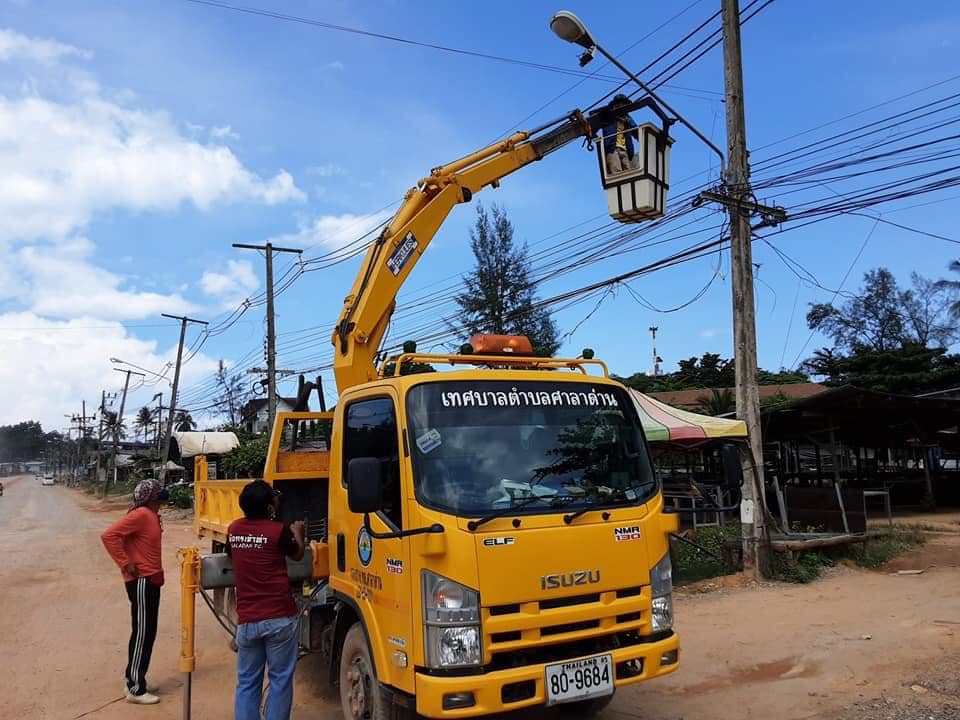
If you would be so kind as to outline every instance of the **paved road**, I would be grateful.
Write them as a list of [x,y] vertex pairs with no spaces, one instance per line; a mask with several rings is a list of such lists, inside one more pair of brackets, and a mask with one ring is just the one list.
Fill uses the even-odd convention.
[[[807,586],[773,585],[756,588],[727,588],[704,595],[682,595],[676,603],[683,648],[681,670],[674,676],[619,692],[603,720],[741,720],[748,718],[787,720],[874,720],[870,704],[861,715],[858,703],[872,703],[876,697],[923,705],[924,717],[953,718],[939,710],[943,703],[960,704],[960,686],[937,680],[939,669],[960,667],[960,533],[934,535],[923,550],[899,559],[886,571],[874,572],[839,567],[827,578]],[[150,676],[164,702],[152,708],[134,708],[122,701],[122,673],[130,612],[118,573],[99,542],[99,532],[127,508],[122,500],[105,505],[63,486],[43,487],[32,475],[6,479],[0,509],[0,719],[119,720],[149,716],[153,720],[174,720],[181,717],[181,675],[177,672],[179,597],[175,548],[196,542],[189,524],[166,517],[163,556],[169,579],[161,601],[160,628]],[[194,681],[194,717],[203,720],[228,720],[232,715],[234,660],[224,633],[198,602],[198,668]],[[293,720],[342,720],[335,696],[317,683],[318,669],[309,657],[299,668]],[[889,569],[923,569],[920,575],[898,576]],[[533,720],[549,716],[544,714],[507,716],[514,720]],[[891,706],[897,720],[918,716]]]

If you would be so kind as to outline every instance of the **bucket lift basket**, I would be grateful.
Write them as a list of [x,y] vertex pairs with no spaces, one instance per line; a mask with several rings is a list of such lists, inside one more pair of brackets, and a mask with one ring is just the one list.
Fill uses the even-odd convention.
[[669,181],[670,147],[674,141],[669,137],[669,126],[672,122],[649,97],[644,99],[625,108],[624,112],[643,107],[650,107],[662,119],[662,127],[648,122],[626,131],[632,136],[634,155],[628,167],[609,167],[603,137],[597,138],[596,149],[602,183],[606,193],[610,217],[622,223],[636,223],[657,219],[665,214]]

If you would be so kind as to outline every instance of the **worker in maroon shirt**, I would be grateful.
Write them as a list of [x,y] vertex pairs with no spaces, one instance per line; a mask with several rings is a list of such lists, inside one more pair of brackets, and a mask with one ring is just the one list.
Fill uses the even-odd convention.
[[159,515],[160,506],[168,499],[168,493],[156,479],[145,479],[136,486],[133,493],[133,504],[126,514],[103,532],[101,539],[109,555],[120,568],[131,608],[131,633],[128,645],[128,661],[125,671],[127,701],[136,704],[157,704],[161,699],[147,689],[146,676],[156,635],[161,587],[164,582],[161,551],[162,524]]
[[259,480],[248,483],[240,493],[239,503],[245,517],[230,523],[227,550],[232,559],[235,576],[238,620],[236,643],[238,649],[237,684],[235,699],[235,720],[259,720],[264,670],[266,665],[269,681],[269,691],[263,720],[288,720],[292,706],[293,676],[299,650],[298,611],[290,587],[286,559],[300,560],[304,553],[303,521],[297,521],[288,526],[273,519],[279,505],[279,494],[266,482]]

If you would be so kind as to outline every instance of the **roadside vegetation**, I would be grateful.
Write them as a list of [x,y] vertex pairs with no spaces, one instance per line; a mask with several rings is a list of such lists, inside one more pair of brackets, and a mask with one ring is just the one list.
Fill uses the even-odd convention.
[[[771,552],[769,575],[771,579],[795,583],[808,583],[817,579],[825,569],[833,567],[843,560],[868,569],[878,569],[896,557],[924,543],[926,538],[921,530],[912,526],[894,526],[889,529],[872,532],[865,542],[798,553],[792,558],[785,553]],[[740,540],[740,524],[732,523],[719,528],[715,527],[701,528],[694,533],[688,533],[688,539],[700,548],[675,538],[671,539],[671,555],[673,560],[675,580],[679,585],[736,573],[740,570],[739,554],[735,546]]]

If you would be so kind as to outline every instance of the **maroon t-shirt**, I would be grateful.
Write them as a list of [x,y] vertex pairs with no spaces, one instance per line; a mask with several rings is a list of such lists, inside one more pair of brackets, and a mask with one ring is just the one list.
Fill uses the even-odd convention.
[[289,527],[278,521],[263,519],[254,520],[243,518],[232,522],[228,529],[228,543],[227,550],[232,560],[236,581],[238,623],[248,623],[294,616],[298,611],[291,593],[285,557],[295,554],[299,547]]

